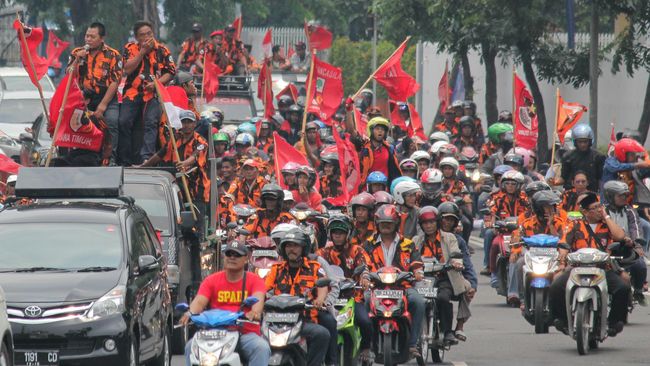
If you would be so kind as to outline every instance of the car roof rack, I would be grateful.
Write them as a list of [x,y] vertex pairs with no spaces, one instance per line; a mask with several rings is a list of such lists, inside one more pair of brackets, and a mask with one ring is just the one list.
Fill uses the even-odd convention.
[[16,197],[35,198],[116,198],[126,202],[120,198],[123,194],[123,167],[63,167],[45,168],[39,167],[31,168],[25,167],[20,170],[16,184],[15,193]]
[[219,91],[249,91],[251,82],[252,82],[252,77],[248,76],[220,76],[219,79]]

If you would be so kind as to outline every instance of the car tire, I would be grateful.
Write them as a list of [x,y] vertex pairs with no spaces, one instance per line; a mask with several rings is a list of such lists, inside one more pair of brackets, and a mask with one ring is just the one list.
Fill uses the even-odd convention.
[[171,350],[171,337],[169,327],[165,327],[165,330],[163,336],[163,347],[160,354],[151,362],[151,366],[171,366],[171,359],[172,355]]
[[13,358],[8,347],[7,347],[6,343],[2,342],[0,350],[0,366],[13,366]]

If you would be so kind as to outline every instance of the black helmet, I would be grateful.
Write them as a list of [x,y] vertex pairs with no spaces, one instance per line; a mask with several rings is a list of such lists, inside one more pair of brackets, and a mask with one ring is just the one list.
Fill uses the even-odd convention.
[[261,196],[262,200],[261,204],[264,209],[265,207],[265,198],[271,198],[281,202],[284,200],[284,192],[280,186],[274,183],[265,184],[261,190]]
[[542,215],[545,206],[554,206],[558,205],[561,201],[557,194],[552,191],[543,190],[536,193],[532,197],[532,207],[534,212],[538,215]]
[[349,217],[345,215],[333,215],[329,220],[327,226],[327,233],[329,238],[331,239],[331,235],[332,231],[337,230],[346,232],[348,239],[351,235],[352,231],[352,223]]
[[476,111],[476,105],[473,101],[469,100],[465,100],[464,102],[463,100],[463,108],[466,109],[471,109],[474,111]]
[[442,218],[446,216],[451,216],[460,221],[461,214],[460,209],[455,203],[451,202],[444,202],[438,206],[438,218]]
[[308,236],[299,228],[293,228],[288,231],[281,237],[280,242],[279,251],[281,256],[286,260],[288,259],[286,254],[285,247],[287,243],[296,243],[301,245],[303,249],[302,254],[303,257],[308,254],[310,244],[310,240]]
[[630,194],[629,186],[625,183],[621,181],[616,180],[612,180],[605,183],[603,187],[604,191],[604,196],[606,200],[609,204],[614,204],[614,199],[615,195],[620,194]]
[[526,185],[524,190],[527,196],[530,198],[536,193],[542,191],[549,191],[553,190],[551,188],[546,182],[542,181],[535,181]]
[[294,102],[292,98],[288,95],[282,95],[278,100],[278,106],[290,106],[294,104]]
[[460,118],[459,122],[459,126],[462,131],[462,129],[463,127],[468,126],[474,129],[475,125],[475,121],[474,121],[473,117],[469,116],[464,116]]
[[517,165],[521,167],[525,166],[524,165],[524,158],[522,155],[509,153],[505,155],[503,163],[506,165],[510,165],[511,166],[516,164]]
[[300,105],[296,104],[294,104],[290,106],[288,111],[290,112],[288,113],[294,113],[292,112],[298,113],[302,113],[302,109]]
[[498,122],[507,122],[512,123],[513,120],[511,111],[506,110],[502,110],[504,111],[499,112],[498,118]]

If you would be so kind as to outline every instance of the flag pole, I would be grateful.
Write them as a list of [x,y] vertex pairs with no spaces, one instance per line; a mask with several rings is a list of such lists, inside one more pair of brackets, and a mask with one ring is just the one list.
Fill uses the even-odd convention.
[[205,79],[206,75],[206,71],[207,51],[207,47],[204,48],[203,65],[202,82],[201,86],[201,90],[200,99],[203,99],[204,97]]
[[[515,81],[516,77],[515,65],[513,61],[512,72],[512,104],[513,128],[514,126],[513,133],[513,148],[516,147],[516,113],[517,113],[515,109],[516,109],[516,85]],[[506,153],[508,152],[503,152]]]
[[308,110],[311,104],[313,99],[312,90],[313,82],[314,66],[314,59],[316,54],[316,50],[311,50],[312,55],[310,63],[310,70],[309,75],[307,79],[308,83],[307,88],[307,92],[305,106],[305,111],[303,112],[302,131],[302,137],[303,147],[307,153],[305,130],[306,132],[306,126]]
[[386,60],[375,70],[373,72],[357,91],[357,92],[350,98],[354,100],[361,92],[373,78],[378,70],[382,68],[396,53],[402,46],[410,40],[411,36],[407,36],[405,40],[400,44]]
[[[45,167],[49,167],[56,144],[56,140],[61,123],[64,112],[65,106],[68,98],[69,92],[72,82],[74,78],[74,68],[68,73],[68,79],[66,84],[62,101],[53,134],[52,143],[48,151]],[[77,61],[75,60],[73,67],[75,66]]]
[[[166,121],[166,126],[168,130],[172,144],[174,156],[177,162],[181,161],[177,146],[175,137],[174,132],[166,112],[164,105],[161,105],[162,112],[165,116]],[[187,179],[184,173],[185,172],[181,172],[181,179],[183,184],[183,188],[186,198],[187,202],[189,203],[193,218],[196,222],[197,217],[189,190]],[[158,97],[160,101],[163,101],[162,95],[158,85],[158,80],[154,75],[154,84],[156,91]]]
[[[24,26],[20,19],[19,14],[20,13],[16,12],[16,17],[19,22],[21,26],[19,30],[19,33],[23,49],[24,49],[27,56],[29,65],[35,79],[37,78],[36,70],[30,53],[28,47],[25,34],[24,33]],[[43,91],[38,79],[36,84],[43,109],[45,117],[49,126],[50,120],[49,113],[46,106]]]
[[554,160],[556,148],[556,141],[558,125],[559,114],[559,110],[560,106],[559,103],[560,95],[559,88],[556,88],[556,106],[555,121],[554,125],[555,125],[553,136],[552,150],[551,157],[550,166],[554,165]]

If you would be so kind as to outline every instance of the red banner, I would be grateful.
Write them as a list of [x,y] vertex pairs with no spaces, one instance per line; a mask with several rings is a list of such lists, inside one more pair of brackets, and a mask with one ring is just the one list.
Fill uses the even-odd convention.
[[330,203],[335,206],[346,206],[358,190],[358,186],[361,184],[360,179],[360,171],[358,155],[354,145],[352,143],[348,138],[347,133],[345,139],[342,139],[339,134],[335,132],[333,135],[335,140],[339,158],[339,167],[341,183],[343,188],[343,192],[340,196],[326,199]]
[[60,61],[60,57],[63,51],[68,47],[70,43],[63,41],[56,36],[54,32],[50,31],[48,33],[48,41],[46,50],[47,56],[48,64],[55,68],[61,68],[62,66]]
[[407,132],[409,137],[413,137],[416,136],[425,141],[427,140],[426,135],[424,134],[422,122],[420,117],[415,108],[411,103],[407,103],[408,108],[409,112],[409,119],[407,120],[404,119],[399,112],[398,103],[403,103],[401,102],[389,101],[389,104],[391,112],[391,121],[394,125],[398,126]]
[[565,102],[562,97],[558,94],[558,99],[557,104],[558,108],[557,133],[561,144],[563,144],[565,134],[579,121],[583,114],[587,111],[587,107],[578,103],[573,103]]
[[[47,72],[49,65],[48,60],[38,55],[38,49],[43,39],[43,33],[41,28],[34,27],[32,28],[23,28],[22,23],[16,19],[13,24],[14,29],[17,31],[17,39],[21,48],[21,60],[33,84],[38,88],[39,86],[39,81]],[[27,46],[26,50],[20,34],[22,28],[25,34]],[[33,72],[29,62],[30,55],[34,66],[36,75]]]
[[514,73],[515,110],[513,114],[515,135],[514,137],[516,146],[534,150],[537,144],[538,134],[538,118],[536,114],[536,110],[533,98],[523,81]]
[[262,43],[262,47],[264,58],[270,58],[272,55],[272,30],[273,29],[269,28],[266,33],[263,39]]
[[[301,165],[309,166],[309,164],[306,157],[302,154],[294,147],[288,143],[277,132],[273,132],[274,146],[274,154],[275,174],[279,184],[284,190],[288,189],[281,174],[281,170],[284,165],[289,162],[294,162]],[[315,186],[316,190],[320,190],[320,183],[318,177],[316,179]]]
[[311,87],[313,98],[307,111],[318,114],[320,119],[325,123],[329,124],[330,117],[336,113],[341,103],[344,93],[341,69],[320,60],[314,56],[314,67],[312,80],[307,80],[306,86],[312,83]]
[[401,61],[406,45],[404,41],[391,57],[378,69],[376,71],[374,75],[375,80],[385,88],[388,94],[390,99],[397,100],[406,100],[417,92],[420,86],[417,84],[416,80],[402,69]]
[[278,101],[282,95],[288,95],[294,102],[297,100],[298,96],[298,92],[297,88],[293,83],[289,83],[286,87],[279,92],[275,97]]
[[207,54],[205,58],[204,71],[205,74],[204,79],[203,92],[207,103],[209,103],[217,94],[219,87],[219,77],[222,73],[222,71],[218,65],[214,61],[213,57]]
[[360,110],[355,106],[353,106],[353,110],[355,121],[356,126],[358,133],[362,136],[367,137],[367,125],[368,121],[366,115],[362,114]]
[[22,167],[22,166],[14,161],[9,157],[5,155],[0,153],[0,172],[10,174],[18,174],[19,168]]
[[305,29],[305,33],[307,37],[310,49],[323,50],[328,49],[331,47],[333,39],[333,35],[328,29],[323,26],[319,25],[307,25],[306,22],[304,26]]
[[266,61],[264,61],[261,69],[259,75],[257,96],[262,102],[265,108],[264,117],[270,119],[275,113],[273,102],[272,79],[270,70]]
[[232,27],[235,28],[235,32],[234,39],[239,40],[241,39],[241,33],[243,25],[242,22],[242,17],[240,16],[238,17],[236,17],[232,24]]
[[448,75],[448,64],[446,61],[444,73],[439,82],[438,90],[438,94],[440,105],[440,114],[444,114],[448,106],[450,105],[451,91],[449,84]]

